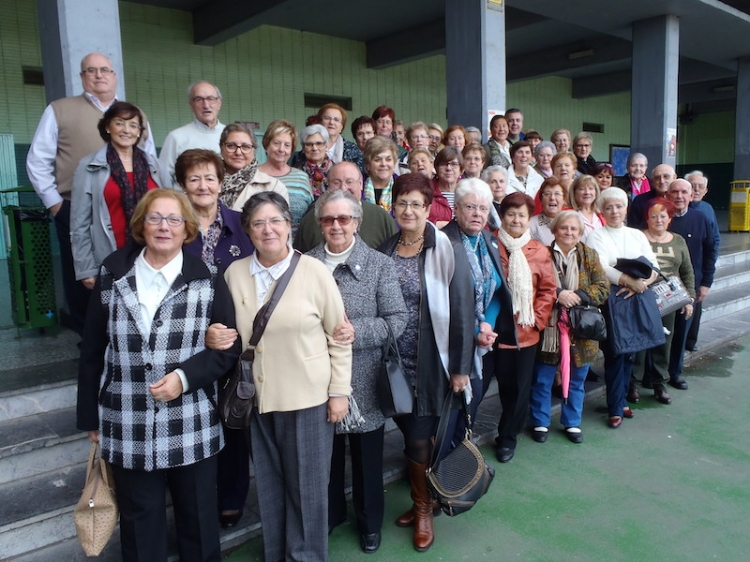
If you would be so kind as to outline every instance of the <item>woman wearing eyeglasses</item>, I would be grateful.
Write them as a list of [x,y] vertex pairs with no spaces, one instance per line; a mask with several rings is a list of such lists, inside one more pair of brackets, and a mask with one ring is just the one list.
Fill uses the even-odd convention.
[[436,178],[432,181],[434,192],[433,202],[429,216],[429,220],[441,228],[453,218],[453,205],[455,188],[463,172],[463,156],[456,148],[447,146],[440,151],[435,159],[434,164],[436,172]]
[[[383,358],[382,349],[389,336],[389,329],[397,339],[406,325],[407,315],[394,265],[390,259],[367,245],[358,234],[363,212],[361,202],[346,189],[333,189],[323,194],[316,202],[314,213],[326,241],[309,252],[310,256],[322,261],[332,273],[343,298],[347,319],[342,329],[353,333],[352,356],[352,392],[364,420],[360,427],[352,428],[337,427],[334,442],[329,490],[328,526],[330,530],[346,520],[347,506],[345,496],[345,461],[346,441],[348,436],[352,470],[352,499],[362,551],[373,552],[379,548],[384,511],[383,472],[384,418],[379,407],[376,384]],[[394,144],[383,137],[382,142]]]
[[347,123],[347,114],[344,108],[334,103],[330,103],[322,106],[319,110],[317,115],[319,123],[326,128],[329,138],[327,142],[326,152],[333,163],[338,163],[344,161],[351,162],[358,166],[363,174],[365,173],[363,151],[354,143],[343,138],[342,132]]
[[365,149],[366,168],[368,173],[364,183],[364,200],[377,204],[387,211],[390,211],[392,204],[392,188],[394,180],[398,176],[394,173],[397,160],[398,152],[395,143],[386,137],[377,136],[367,142]]
[[313,124],[304,128],[301,133],[302,145],[302,151],[294,160],[293,166],[301,169],[308,175],[314,199],[316,199],[328,189],[328,173],[333,164],[333,162],[327,153],[326,148],[329,141],[329,134],[326,128],[319,124]]
[[[428,550],[434,541],[432,501],[425,476],[432,454],[432,441],[436,431],[443,402],[449,391],[461,392],[469,385],[474,353],[474,288],[466,253],[462,245],[454,242],[428,221],[434,194],[430,181],[419,172],[398,176],[393,185],[394,213],[400,232],[378,248],[394,260],[402,293],[408,312],[408,323],[397,343],[405,371],[414,390],[413,413],[394,418],[404,437],[404,451],[407,458],[411,485],[412,508],[397,519],[397,526],[414,526],[413,547],[420,552]],[[452,147],[444,149],[459,154]]]
[[278,193],[289,203],[288,191],[284,183],[258,169],[259,165],[256,159],[257,142],[251,127],[241,122],[236,122],[226,126],[222,133],[220,141],[221,155],[224,161],[226,172],[222,185],[220,196],[221,201],[230,209],[241,211],[245,202],[254,194],[266,191],[270,191]]
[[130,224],[134,242],[104,258],[91,298],[82,341],[78,385],[77,426],[101,446],[102,455],[112,466],[119,510],[122,561],[141,560],[146,552],[149,560],[166,562],[168,556],[167,493],[169,489],[173,507],[180,559],[218,562],[221,558],[216,486],[217,456],[224,443],[217,407],[217,381],[234,366],[240,351],[239,340],[222,352],[205,347],[205,333],[212,322],[235,327],[234,306],[223,278],[216,268],[183,250],[183,245],[198,236],[199,226],[186,195],[175,190],[159,189],[148,192],[134,209]]
[[89,289],[93,289],[100,265],[105,257],[132,241],[130,221],[137,203],[150,190],[162,186],[171,186],[171,180],[155,159],[136,145],[144,131],[143,116],[138,107],[126,102],[113,102],[98,124],[99,134],[106,144],[100,150],[82,159],[74,175],[71,198],[71,242],[76,278]]

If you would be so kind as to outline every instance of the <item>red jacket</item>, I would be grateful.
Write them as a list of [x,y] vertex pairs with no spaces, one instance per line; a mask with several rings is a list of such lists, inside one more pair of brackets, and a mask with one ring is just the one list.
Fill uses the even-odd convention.
[[[533,305],[535,316],[535,326],[516,326],[519,347],[530,347],[539,342],[541,332],[545,329],[548,320],[557,297],[557,290],[549,248],[535,240],[530,240],[522,249],[531,270],[534,293],[534,301]],[[499,252],[506,278],[508,277],[509,254],[504,245],[499,243]],[[512,348],[512,346],[500,344],[501,348]]]
[[436,179],[431,180],[433,188],[433,199],[428,220],[434,224],[440,221],[450,222],[453,218],[453,211],[450,206],[447,199],[443,196]]

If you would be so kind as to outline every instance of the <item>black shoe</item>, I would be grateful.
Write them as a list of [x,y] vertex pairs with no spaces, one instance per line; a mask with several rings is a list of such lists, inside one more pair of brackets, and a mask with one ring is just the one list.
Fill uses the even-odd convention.
[[374,553],[379,549],[381,541],[381,532],[375,532],[377,533],[362,534],[360,538],[360,545],[363,552],[368,553]]
[[502,463],[506,463],[513,459],[514,455],[514,449],[507,447],[500,447],[496,449],[496,456],[498,461]]
[[687,351],[694,352],[698,350],[699,349],[697,345],[693,345],[689,346],[687,344],[685,348],[686,350]]
[[330,523],[332,522],[329,522],[328,533],[329,537],[331,535],[336,527],[346,522],[346,516],[344,516],[336,522]]
[[658,388],[654,389],[654,395],[657,401],[663,404],[667,405],[671,404],[671,398],[670,396],[663,387]]
[[[583,439],[583,435],[579,428],[566,428],[565,434],[572,443],[578,444],[582,443]],[[579,431],[573,432],[572,429],[579,429]]]
[[628,402],[633,403],[639,403],[640,397],[638,389],[635,384],[631,381],[628,392],[626,398]]
[[534,428],[532,431],[532,437],[536,442],[541,443],[546,443],[548,436],[548,432],[547,428],[541,429]]
[[228,514],[220,513],[219,518],[221,528],[227,529],[235,527],[243,515],[243,511],[241,509],[235,513]]
[[672,386],[677,389],[684,390],[688,390],[688,384],[682,376],[678,376],[674,378],[670,378],[669,383]]

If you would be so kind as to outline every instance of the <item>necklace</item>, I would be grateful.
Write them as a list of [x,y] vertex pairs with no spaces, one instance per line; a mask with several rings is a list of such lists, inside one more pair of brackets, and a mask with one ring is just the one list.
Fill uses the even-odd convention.
[[409,242],[406,242],[403,238],[403,236],[400,236],[398,243],[401,245],[406,246],[412,246],[424,240],[424,233],[417,238],[413,241]]
[[658,237],[654,235],[649,231],[647,231],[648,235],[648,237],[652,242],[657,243],[664,243],[665,239],[671,234],[667,231],[665,231],[662,235]]

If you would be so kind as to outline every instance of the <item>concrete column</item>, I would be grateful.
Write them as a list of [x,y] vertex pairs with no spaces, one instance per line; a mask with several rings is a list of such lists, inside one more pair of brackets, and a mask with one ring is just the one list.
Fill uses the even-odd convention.
[[631,152],[641,152],[647,156],[650,169],[662,162],[674,166],[676,161],[675,152],[670,152],[667,137],[673,133],[676,137],[677,125],[679,48],[679,20],[677,16],[666,15],[633,23],[632,85],[631,114]]
[[449,125],[458,124],[478,127],[485,136],[489,126],[488,110],[505,111],[506,99],[505,21],[504,0],[446,0],[446,68],[447,90],[447,119]]
[[83,57],[92,52],[99,52],[109,57],[117,74],[118,86],[117,95],[118,99],[125,99],[125,95],[118,0],[37,0],[38,18],[46,96],[48,103],[57,99],[80,94],[82,90],[80,76],[80,63]]
[[735,147],[734,180],[750,179],[750,57],[744,57],[738,60],[736,107],[735,126]]

